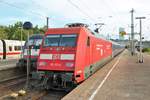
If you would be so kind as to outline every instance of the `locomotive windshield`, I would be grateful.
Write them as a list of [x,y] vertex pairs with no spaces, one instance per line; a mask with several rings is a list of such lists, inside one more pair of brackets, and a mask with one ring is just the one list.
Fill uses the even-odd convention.
[[25,46],[26,49],[28,45],[26,44],[29,44],[29,46],[33,46],[33,49],[39,49],[42,42],[42,40],[43,36],[39,35],[33,35],[35,36],[31,36],[29,39],[29,42],[26,41]]
[[76,46],[76,42],[77,36],[76,34],[70,34],[72,35],[68,34],[70,35],[67,34],[63,35],[65,34],[62,35],[58,34],[56,35],[47,35],[44,40],[44,47],[55,46],[72,46],[70,47]]
[[[30,39],[29,42],[29,46],[33,46],[33,49],[39,49],[42,42],[42,39]],[[27,47],[27,41],[25,44],[25,47]]]

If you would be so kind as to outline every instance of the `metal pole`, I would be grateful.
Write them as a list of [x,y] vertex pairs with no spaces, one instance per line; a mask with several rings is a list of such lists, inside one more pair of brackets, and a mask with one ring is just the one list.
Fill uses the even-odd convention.
[[21,47],[21,52],[20,59],[22,56],[22,52],[23,54],[22,50],[23,52],[22,45],[22,30],[23,28],[22,27],[18,27],[20,30],[20,35]]
[[142,32],[141,34],[142,30],[142,26],[141,19],[140,20],[140,58],[139,63],[143,63],[142,54]]
[[49,26],[49,17],[46,17],[46,20],[47,24],[46,22],[47,28],[48,30]]
[[22,51],[22,26],[21,28],[21,53]]
[[30,64],[29,59],[30,55],[29,46],[29,30],[28,32],[28,37],[27,35],[28,40],[27,47],[27,72],[26,85],[26,89],[28,89],[29,83],[29,68]]
[[140,20],[140,34],[139,32],[140,38],[140,52],[139,63],[143,63],[143,59],[142,50],[142,19],[145,19],[147,17],[137,17],[135,18]]
[[135,54],[134,43],[134,19],[133,12],[134,14],[134,9],[132,9],[131,12],[131,55],[133,56]]

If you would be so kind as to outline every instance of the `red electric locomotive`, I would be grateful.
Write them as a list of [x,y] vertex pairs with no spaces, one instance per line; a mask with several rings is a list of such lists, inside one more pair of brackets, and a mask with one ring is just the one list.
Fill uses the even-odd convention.
[[46,88],[61,88],[65,89],[76,84],[80,83],[86,79],[102,66],[107,61],[112,58],[112,43],[109,41],[105,40],[101,38],[97,38],[89,29],[85,27],[80,25],[79,27],[56,28],[52,28],[47,30],[47,32],[46,32],[40,49],[40,53],[38,58],[38,62],[37,71],[36,75],[38,75],[39,79],[42,80],[41,85],[45,87]]

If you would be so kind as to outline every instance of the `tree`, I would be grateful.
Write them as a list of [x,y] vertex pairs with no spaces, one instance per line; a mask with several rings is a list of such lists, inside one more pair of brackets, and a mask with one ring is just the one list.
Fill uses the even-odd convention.
[[5,30],[6,30],[6,27],[2,26],[0,26],[0,39],[7,39],[8,37],[8,35]]
[[[15,24],[7,26],[0,26],[0,39],[4,39],[15,40],[21,40],[21,33],[22,35],[22,40],[26,40],[27,38],[27,36],[28,30],[26,30],[22,29],[22,27],[23,23],[19,21],[15,23]],[[44,34],[46,30],[46,27],[45,26],[41,28],[38,27],[38,25],[34,26],[36,27],[32,27],[34,28],[30,30],[30,35],[33,34],[40,34],[38,33],[43,34]]]

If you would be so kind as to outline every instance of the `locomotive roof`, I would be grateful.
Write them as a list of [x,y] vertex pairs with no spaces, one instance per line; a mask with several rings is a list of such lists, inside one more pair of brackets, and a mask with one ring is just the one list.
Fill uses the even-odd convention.
[[29,39],[39,39],[43,38],[44,35],[42,34],[34,34],[32,35],[31,35]]
[[88,28],[89,26],[89,25],[82,23],[68,23],[70,24],[66,24],[65,27],[84,27]]
[[68,27],[64,28],[51,28],[47,30],[46,34],[53,33],[58,33],[60,34],[63,33],[61,34],[66,33],[79,33],[81,29],[87,29],[84,27]]
[[45,34],[53,34],[51,33],[58,34],[62,34],[67,33],[65,34],[74,33],[80,34],[80,31],[83,30],[87,31],[87,34],[96,38],[97,38],[101,39],[106,40],[105,38],[99,37],[97,33],[93,32],[88,28],[84,27],[67,27],[63,28],[49,28]]

